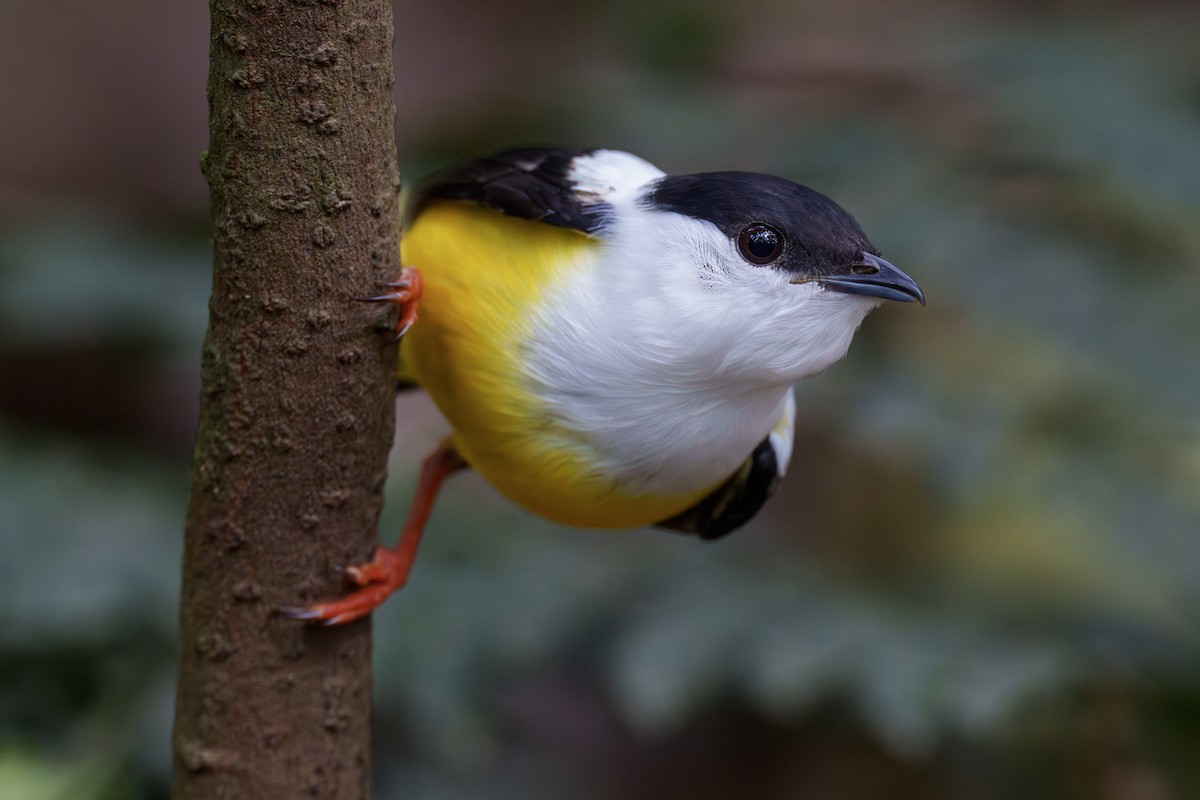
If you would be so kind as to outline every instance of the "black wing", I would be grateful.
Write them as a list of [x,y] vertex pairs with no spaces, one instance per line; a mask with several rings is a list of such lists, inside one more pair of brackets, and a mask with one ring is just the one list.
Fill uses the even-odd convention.
[[425,179],[418,188],[413,211],[414,218],[430,200],[456,200],[472,202],[508,215],[592,233],[598,228],[596,214],[587,209],[568,178],[574,159],[596,151],[589,149],[549,148],[526,148],[506,151],[460,163]]
[[657,523],[658,527],[696,534],[706,540],[720,538],[748,522],[761,508],[774,491],[779,481],[777,456],[769,438],[762,441],[739,469],[726,481],[694,506],[664,521]]

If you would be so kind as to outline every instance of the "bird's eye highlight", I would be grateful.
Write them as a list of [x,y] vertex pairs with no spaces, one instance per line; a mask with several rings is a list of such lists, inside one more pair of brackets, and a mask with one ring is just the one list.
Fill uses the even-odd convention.
[[781,255],[783,247],[783,236],[775,229],[767,224],[755,223],[744,228],[738,238],[738,247],[742,256],[752,264],[763,265],[773,262]]

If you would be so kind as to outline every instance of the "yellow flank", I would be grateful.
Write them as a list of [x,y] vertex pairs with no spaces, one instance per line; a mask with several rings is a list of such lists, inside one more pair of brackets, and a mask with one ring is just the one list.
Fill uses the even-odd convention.
[[619,486],[595,469],[599,457],[561,430],[532,391],[521,362],[533,318],[546,289],[594,265],[595,240],[578,231],[512,217],[465,202],[437,201],[425,207],[405,232],[401,245],[401,263],[418,269],[425,280],[418,321],[402,341],[399,374],[419,381],[451,423],[455,447],[482,476],[516,503],[556,522],[584,527],[621,528],[655,523],[682,511],[703,497],[708,489],[684,496],[652,497],[637,493],[637,487]]

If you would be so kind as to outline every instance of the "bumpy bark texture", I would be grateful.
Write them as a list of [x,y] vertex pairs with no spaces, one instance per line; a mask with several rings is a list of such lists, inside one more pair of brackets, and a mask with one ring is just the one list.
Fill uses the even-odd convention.
[[174,798],[367,798],[370,793],[370,622],[316,630],[272,614],[275,607],[336,595],[346,589],[332,567],[365,560],[373,545],[392,430],[394,349],[380,329],[388,310],[356,301],[396,274],[398,237],[390,4],[381,0],[211,0],[210,147],[202,163],[212,192],[214,278],[209,327],[202,358],[203,387],[183,569],[180,668],[174,737]]

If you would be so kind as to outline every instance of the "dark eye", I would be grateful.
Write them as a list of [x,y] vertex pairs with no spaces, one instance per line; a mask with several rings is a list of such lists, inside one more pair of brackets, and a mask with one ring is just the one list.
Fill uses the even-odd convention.
[[783,247],[783,236],[773,227],[760,223],[754,223],[743,229],[738,238],[738,247],[741,254],[750,263],[758,265],[764,265],[776,260],[781,254]]

